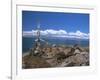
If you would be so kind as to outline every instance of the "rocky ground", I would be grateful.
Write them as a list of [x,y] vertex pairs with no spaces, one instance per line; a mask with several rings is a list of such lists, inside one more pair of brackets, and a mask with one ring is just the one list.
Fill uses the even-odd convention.
[[41,48],[38,54],[37,55],[33,55],[34,53],[34,49],[31,49],[29,53],[30,54],[28,54],[24,56],[23,55],[22,62],[22,66],[23,64],[22,68],[26,69],[29,68],[27,69],[32,68],[41,68],[56,67],[67,67],[71,66],[69,67],[74,66],[89,66],[89,48],[87,47],[80,47],[80,46],[76,44],[77,45],[71,46],[65,46],[63,45],[59,46],[45,47]]

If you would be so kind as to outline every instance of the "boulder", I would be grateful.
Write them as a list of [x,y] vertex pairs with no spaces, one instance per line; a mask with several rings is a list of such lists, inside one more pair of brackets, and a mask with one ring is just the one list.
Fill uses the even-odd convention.
[[84,64],[85,65],[89,65],[86,63],[89,63],[88,57],[87,59],[84,55],[80,54],[76,54],[76,55],[71,56],[65,59],[60,65],[61,67],[74,66],[79,66]]

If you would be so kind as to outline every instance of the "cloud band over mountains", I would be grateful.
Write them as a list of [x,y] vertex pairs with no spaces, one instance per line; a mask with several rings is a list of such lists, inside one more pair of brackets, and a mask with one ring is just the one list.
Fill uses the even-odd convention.
[[[77,38],[80,39],[78,38],[83,39],[89,39],[89,33],[84,33],[78,30],[75,32],[68,32],[64,30],[58,30],[49,29],[45,30],[41,30],[41,32],[40,30],[41,36],[54,37],[59,37],[72,38]],[[23,31],[23,36],[28,37],[32,36],[36,36],[37,34],[37,30],[34,30],[30,31]]]

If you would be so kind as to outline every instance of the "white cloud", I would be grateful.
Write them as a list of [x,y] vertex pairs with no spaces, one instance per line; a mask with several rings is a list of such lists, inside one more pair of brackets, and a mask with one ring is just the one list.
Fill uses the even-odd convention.
[[[46,30],[41,30],[41,32],[40,30],[41,36],[46,36],[50,37],[48,36],[53,37],[60,37],[73,38],[87,39],[89,39],[89,33],[87,34],[82,32],[78,30],[75,32],[70,32],[68,33],[67,31],[63,30],[58,30],[48,29]],[[36,36],[37,34],[37,30],[34,30],[30,31],[23,31],[23,36]]]
[[[66,35],[68,33],[64,30],[58,30],[49,29],[45,30],[42,30],[40,31],[41,35]],[[35,34],[36,36],[37,30],[32,30],[34,36]]]
[[55,30],[49,29],[51,30],[47,30],[45,31],[49,34],[62,35],[63,35],[68,33],[64,30]]
[[75,32],[69,32],[68,34],[69,36],[78,38],[87,39],[89,38],[89,32],[88,34],[81,32],[78,30]]
[[31,31],[23,31],[23,36],[32,36],[33,34],[33,32]]

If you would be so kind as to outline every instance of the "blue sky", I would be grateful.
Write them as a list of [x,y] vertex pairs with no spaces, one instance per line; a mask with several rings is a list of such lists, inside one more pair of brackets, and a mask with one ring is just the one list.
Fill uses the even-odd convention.
[[40,21],[41,29],[44,30],[50,30],[48,29],[52,30],[51,29],[56,31],[61,30],[63,30],[69,33],[71,32],[72,34],[75,33],[75,34],[78,33],[76,34],[81,33],[88,34],[89,32],[89,14],[77,13],[62,13],[58,12],[60,13],[56,12],[44,12],[28,11],[22,11],[22,23],[23,31],[29,31],[36,30],[37,22],[38,19]]
[[23,24],[22,22],[23,29],[24,31],[28,31],[34,29],[36,29],[37,23],[38,18],[40,20],[41,28],[45,30],[46,29],[53,29],[57,30],[62,29],[66,30],[67,32],[79,30],[86,33],[89,33],[89,14],[71,13],[61,13],[47,12],[41,12],[27,11],[23,11],[22,14],[22,20]]

